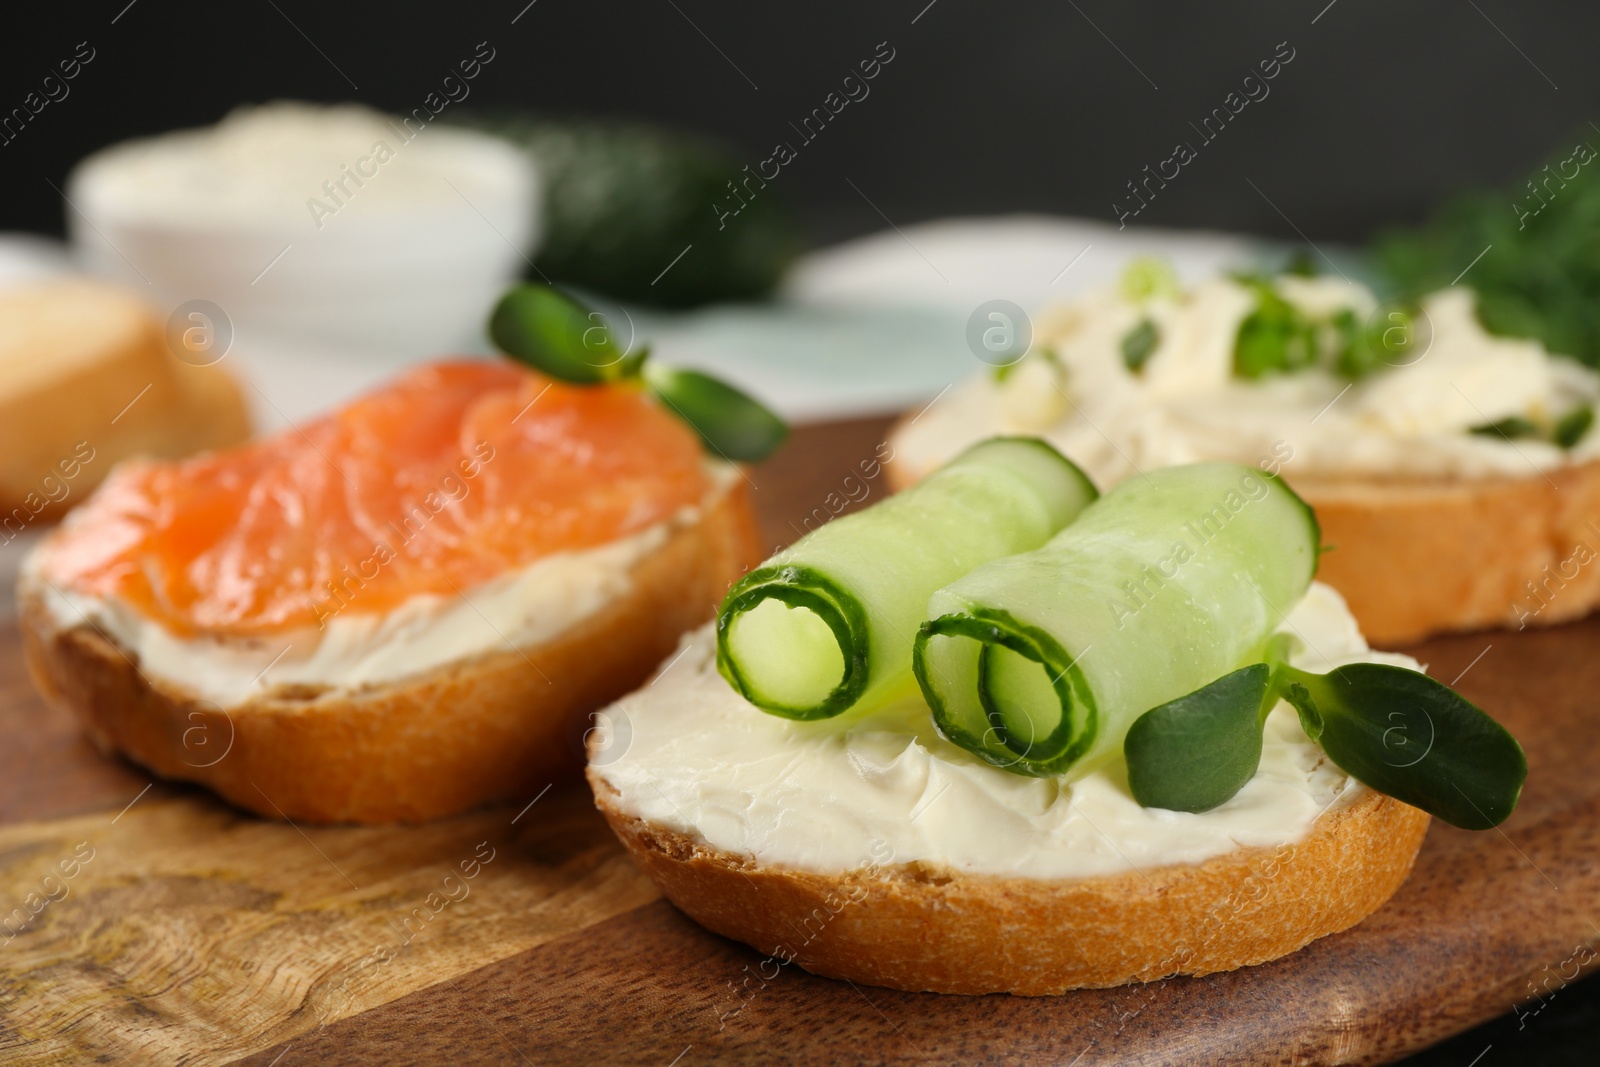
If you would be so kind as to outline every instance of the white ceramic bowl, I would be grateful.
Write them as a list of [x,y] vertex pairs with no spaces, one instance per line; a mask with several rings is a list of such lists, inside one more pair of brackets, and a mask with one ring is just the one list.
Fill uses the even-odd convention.
[[69,229],[76,255],[87,270],[145,289],[165,313],[191,300],[211,301],[230,319],[237,345],[252,337],[303,341],[391,363],[482,346],[485,317],[499,293],[521,273],[535,254],[537,174],[527,154],[496,137],[432,122],[421,129],[355,106],[272,105],[235,112],[217,126],[119,144],[85,159],[71,174],[66,191]]

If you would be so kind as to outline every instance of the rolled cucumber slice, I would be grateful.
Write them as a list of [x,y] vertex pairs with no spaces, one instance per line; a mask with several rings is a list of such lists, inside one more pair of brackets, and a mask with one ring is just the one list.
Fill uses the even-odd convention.
[[942,735],[985,760],[1020,773],[1057,776],[1119,748],[1130,726],[1142,713],[1212,682],[1259,655],[1286,612],[1303,596],[1316,570],[1320,531],[1310,508],[1281,481],[1251,467],[1213,463],[1163,469],[1129,479],[1087,509],[1077,520],[1036,551],[991,561],[933,594],[914,646],[914,672]]
[[771,713],[797,719],[824,719],[912,688],[911,648],[932,592],[996,558],[1037,548],[1079,515],[1099,494],[1081,470],[1046,443],[1034,438],[994,438],[972,446],[918,484],[860,512],[833,521],[813,531],[738,582],[726,597],[717,620],[718,666],[724,677],[751,702]]

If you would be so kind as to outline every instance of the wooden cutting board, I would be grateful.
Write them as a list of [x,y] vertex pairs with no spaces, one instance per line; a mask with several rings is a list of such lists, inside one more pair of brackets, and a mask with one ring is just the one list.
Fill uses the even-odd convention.
[[[1434,824],[1414,874],[1391,903],[1362,925],[1275,963],[1224,975],[1040,999],[905,994],[822,979],[794,969],[763,976],[755,952],[704,932],[675,912],[633,868],[594,811],[582,782],[558,783],[515,804],[418,827],[311,828],[264,821],[92,751],[67,717],[45,709],[27,682],[13,625],[0,623],[0,922],[0,977],[0,1061],[17,1064],[103,1062],[300,1064],[636,1062],[670,1067],[761,1058],[778,1062],[1299,1063],[1382,1063],[1564,987],[1597,958],[1600,851],[1600,619],[1552,630],[1437,639],[1413,651],[1440,677],[1500,717],[1527,746],[1531,777],[1519,811],[1502,830],[1473,834]],[[775,459],[753,473],[766,536],[775,544],[887,490],[867,465],[888,424],[878,419],[802,429]]]

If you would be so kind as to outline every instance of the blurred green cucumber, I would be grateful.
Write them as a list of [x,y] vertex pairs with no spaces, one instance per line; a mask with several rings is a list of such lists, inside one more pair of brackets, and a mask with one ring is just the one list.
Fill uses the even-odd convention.
[[[736,155],[720,143],[664,127],[628,120],[588,118],[556,119],[530,113],[466,113],[456,121],[505,137],[531,151],[541,171],[543,234],[530,276],[594,290],[619,300],[676,308],[766,298],[804,245],[798,225],[783,203],[774,182],[743,184],[748,175]],[[728,183],[751,190],[740,213],[719,221],[719,214],[739,205]]]

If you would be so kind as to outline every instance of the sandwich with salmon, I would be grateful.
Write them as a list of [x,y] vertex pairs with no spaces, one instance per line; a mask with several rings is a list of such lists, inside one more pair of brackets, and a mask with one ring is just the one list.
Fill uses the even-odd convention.
[[713,622],[690,634],[650,685],[609,707],[590,743],[589,776],[599,807],[634,858],[682,911],[711,930],[823,975],[917,992],[1042,994],[1225,971],[1275,959],[1359,922],[1382,905],[1405,880],[1433,816],[1475,830],[1499,825],[1515,807],[1527,769],[1519,744],[1494,720],[1402,656],[1370,650],[1338,592],[1314,580],[1322,540],[1314,514],[1281,480],[1235,463],[1182,464],[1126,480],[1103,496],[1080,470],[1039,438],[994,438],[972,446],[901,494],[815,530],[739,580]]
[[[514,359],[459,359],[424,365],[320,420],[244,446],[174,462],[129,461],[28,558],[18,590],[28,662],[43,694],[80,716],[95,742],[165,777],[201,782],[234,803],[264,815],[317,822],[422,820],[525,795],[580,766],[585,714],[640,683],[685,631],[710,616],[725,588],[753,562],[754,525],[740,464],[775,447],[783,427],[753,401],[714,380],[671,368],[649,371],[585,319],[586,311],[555,290],[524,286],[502,301],[491,332]],[[564,380],[527,363],[565,368]]]

